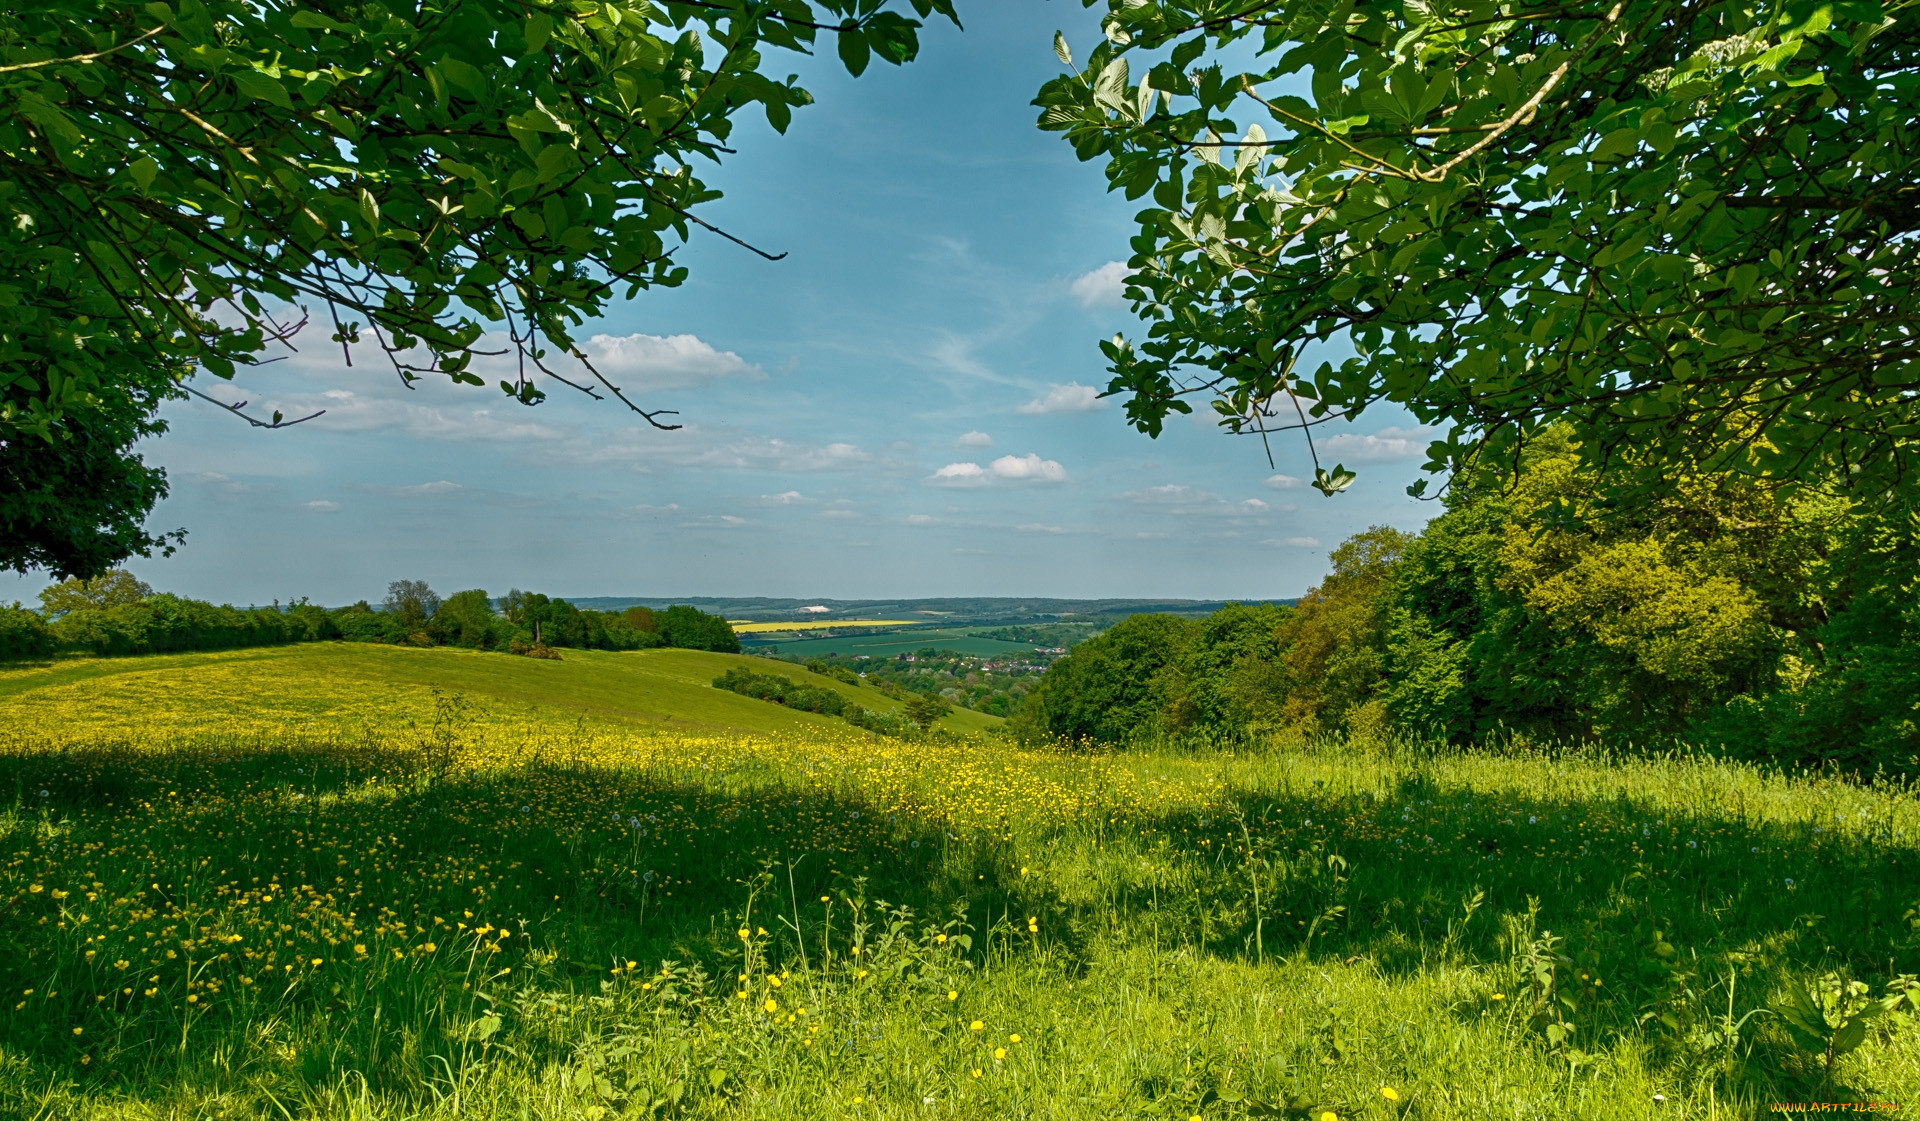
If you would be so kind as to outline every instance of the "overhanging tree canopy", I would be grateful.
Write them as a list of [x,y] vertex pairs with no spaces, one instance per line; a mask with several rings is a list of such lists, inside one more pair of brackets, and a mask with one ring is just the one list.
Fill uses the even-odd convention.
[[[1753,4],[1732,0],[1107,0],[1106,34],[1083,66],[1042,88],[1040,127],[1063,132],[1083,160],[1104,160],[1111,188],[1151,202],[1139,215],[1127,291],[1148,326],[1145,340],[1103,343],[1130,421],[1149,435],[1201,393],[1236,433],[1308,427],[1388,400],[1445,429],[1427,467],[1440,471],[1482,456],[1513,465],[1527,437],[1557,420],[1571,423],[1588,458],[1631,465],[1613,478],[1653,485],[1671,463],[1794,484],[1841,475],[1872,494],[1913,481],[1920,424],[1920,305],[1913,286],[1920,219],[1920,16],[1911,0]],[[1316,485],[1331,494],[1353,478],[1316,460]],[[1314,365],[1313,345],[1350,345],[1354,356]]]
[[[574,345],[572,330],[615,298],[684,279],[673,248],[688,237],[699,206],[718,197],[694,167],[724,157],[737,113],[757,108],[777,131],[811,98],[791,77],[775,78],[766,50],[807,51],[824,33],[855,75],[875,56],[897,64],[915,56],[919,23],[879,0],[178,0],[49,0],[0,13],[0,445],[10,453],[37,439],[50,447],[137,428],[196,366],[225,378],[301,327],[273,309],[303,308],[338,345],[370,336],[405,380],[433,374],[482,385],[473,358],[498,331],[518,370],[497,385],[523,403],[539,401],[543,376],[620,399],[658,427],[672,427],[626,398]],[[0,563],[79,573],[98,569],[46,537],[69,529],[9,516]],[[93,534],[143,552],[158,543],[137,528],[159,490],[132,486]],[[953,16],[951,0],[907,0],[915,14]]]

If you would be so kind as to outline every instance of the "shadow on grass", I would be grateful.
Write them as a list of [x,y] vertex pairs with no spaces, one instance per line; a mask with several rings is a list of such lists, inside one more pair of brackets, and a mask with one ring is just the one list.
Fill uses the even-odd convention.
[[[528,982],[589,993],[632,961],[646,971],[669,959],[723,979],[741,967],[744,929],[776,964],[847,947],[854,899],[871,923],[885,906],[910,908],[916,924],[964,918],[976,957],[1043,947],[1068,974],[1086,969],[1105,946],[1142,946],[1235,959],[1365,963],[1391,982],[1443,967],[1476,970],[1485,983],[1448,1013],[1575,1024],[1579,1046],[1602,1049],[1614,1035],[1639,1037],[1675,1061],[1723,1063],[1731,1077],[1781,1093],[1809,1089],[1821,1076],[1804,1056],[1756,1022],[1741,1042],[1711,1042],[1716,1016],[1762,1006],[1782,981],[1833,972],[1874,982],[1920,969],[1920,874],[1912,841],[1869,821],[1784,824],[1706,808],[1683,819],[1624,799],[1524,798],[1407,781],[1383,798],[1314,789],[1288,794],[1236,792],[1204,812],[1015,822],[999,837],[956,837],[912,812],[769,765],[635,770],[544,766],[488,775],[436,774],[422,753],[338,743],[301,746],[212,745],[160,754],[124,750],[0,755],[0,837],[11,862],[1,871],[0,990],[29,994],[0,1016],[5,1051],[68,1077],[137,1093],[206,1058],[184,1042],[278,1023],[285,1039],[249,1039],[233,1075],[281,1055],[281,1075],[320,1084],[347,1069],[404,1090],[465,1053],[476,988],[497,955],[535,963]],[[328,1026],[295,1047],[301,1024]],[[1521,963],[1548,964],[1545,987]]]

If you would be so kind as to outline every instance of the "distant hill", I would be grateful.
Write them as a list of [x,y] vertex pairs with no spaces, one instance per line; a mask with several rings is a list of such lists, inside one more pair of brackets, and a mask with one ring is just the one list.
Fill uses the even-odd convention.
[[[826,612],[810,612],[805,617],[820,620],[868,618],[923,618],[930,623],[977,625],[1052,622],[1067,618],[1109,621],[1135,614],[1154,613],[1200,616],[1219,610],[1227,602],[1180,599],[1069,599],[1014,597],[955,597],[914,599],[856,600],[749,597],[565,597],[578,607],[612,611],[633,606],[660,608],[673,604],[686,604],[735,620],[766,621],[799,619],[802,607],[826,607]],[[1235,602],[1293,604],[1296,600],[1249,600]]]

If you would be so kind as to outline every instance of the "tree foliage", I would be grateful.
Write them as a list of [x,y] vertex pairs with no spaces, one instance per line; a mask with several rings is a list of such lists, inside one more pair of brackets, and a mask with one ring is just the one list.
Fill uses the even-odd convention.
[[[1672,465],[1794,483],[1840,478],[1873,495],[1913,479],[1920,415],[1915,253],[1920,250],[1920,17],[1909,0],[1745,4],[1734,0],[1613,0],[1559,5],[1457,0],[1252,0],[1108,0],[1103,43],[1040,92],[1041,128],[1063,132],[1081,159],[1103,161],[1111,189],[1143,200],[1126,289],[1147,326],[1145,339],[1102,344],[1132,423],[1149,434],[1203,393],[1234,433],[1308,427],[1390,401],[1447,430],[1431,449],[1429,469],[1460,468],[1481,455],[1512,468],[1531,436],[1565,422],[1589,464],[1614,462],[1609,487],[1658,487]],[[1353,477],[1316,459],[1316,485],[1332,494]]]
[[113,570],[89,579],[71,578],[42,590],[39,594],[43,613],[56,618],[78,610],[107,608],[137,603],[154,594],[152,587],[124,570]]
[[[181,533],[151,533],[142,524],[156,502],[167,494],[166,474],[130,450],[135,441],[163,433],[166,425],[152,414],[172,388],[171,379],[142,370],[129,384],[103,388],[88,401],[70,402],[57,420],[49,420],[45,434],[26,432],[6,420],[6,410],[19,402],[19,394],[0,388],[0,566],[22,573],[39,568],[59,577],[96,575],[132,555],[170,554]],[[0,355],[0,377],[6,377],[6,359]]]
[[1376,526],[1333,550],[1330,574],[1291,609],[1235,604],[1200,622],[1141,615],[1080,646],[1048,671],[1009,724],[1025,737],[1121,743],[1155,735],[1229,741],[1273,731],[1302,736],[1397,734],[1460,743],[1507,739],[1659,749],[1683,744],[1781,764],[1920,773],[1920,510],[1808,489],[1788,498],[1764,482],[1676,470],[1665,491],[1622,497],[1586,468],[1566,428],[1555,428],[1531,443],[1514,478],[1486,467],[1453,486],[1446,511],[1416,536]]
[[395,581],[381,610],[363,601],[331,611],[303,600],[284,606],[238,608],[157,592],[122,570],[88,580],[72,579],[42,592],[43,611],[0,607],[0,661],[47,657],[60,652],[104,656],[237,648],[331,640],[421,646],[448,646],[522,653],[557,647],[625,651],[667,646],[739,652],[727,620],[679,605],[661,614],[673,622],[666,628],[634,626],[633,619],[653,616],[583,610],[562,599],[515,590],[502,599],[499,611],[484,589],[469,589],[441,599],[424,581]]
[[[50,0],[0,11],[0,440],[6,481],[4,561],[90,575],[123,556],[155,547],[138,526],[162,487],[125,452],[161,398],[178,394],[195,368],[226,378],[316,316],[335,345],[370,338],[405,383],[430,374],[482,385],[475,356],[508,351],[517,357],[498,387],[524,404],[539,401],[543,377],[623,400],[661,427],[660,413],[640,410],[575,346],[574,330],[618,296],[681,283],[687,272],[672,256],[717,192],[695,170],[726,155],[738,113],[757,108],[777,131],[811,98],[792,78],[774,78],[768,51],[808,51],[825,32],[855,75],[876,56],[897,65],[917,53],[919,22],[872,0],[614,0],[406,0],[378,5],[334,0]],[[58,479],[109,481],[119,489],[80,512],[34,507],[19,494],[59,500]],[[953,16],[950,0],[907,0],[916,14]]]
[[1052,665],[1009,722],[1015,734],[1030,739],[1115,743],[1158,730],[1171,698],[1169,676],[1164,671],[1191,645],[1195,623],[1168,615],[1136,615],[1077,645]]

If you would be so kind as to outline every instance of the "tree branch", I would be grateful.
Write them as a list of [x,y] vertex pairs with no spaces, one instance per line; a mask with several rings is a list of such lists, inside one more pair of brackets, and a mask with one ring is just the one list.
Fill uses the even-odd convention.
[[180,387],[186,392],[207,401],[240,418],[252,426],[260,428],[271,429],[290,427],[316,418],[324,414],[326,410],[319,410],[312,414],[293,420],[283,420],[281,412],[275,411],[271,422],[257,419],[242,411],[249,402],[245,400],[230,404],[219,400],[190,386],[184,385]]

